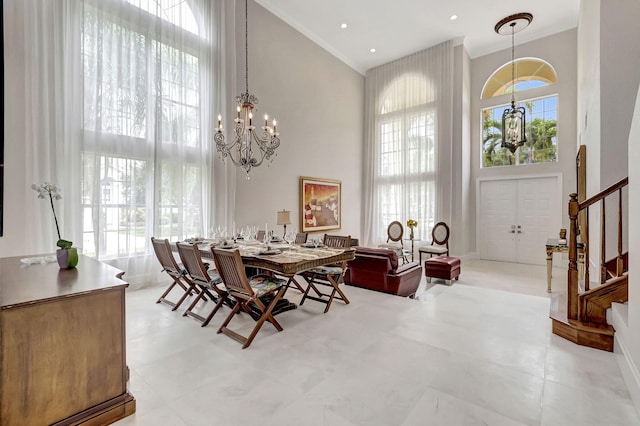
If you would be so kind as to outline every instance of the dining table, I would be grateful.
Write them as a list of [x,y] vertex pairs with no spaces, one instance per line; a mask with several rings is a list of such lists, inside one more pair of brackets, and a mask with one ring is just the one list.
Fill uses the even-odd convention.
[[[304,291],[300,283],[296,281],[295,276],[305,271],[321,266],[334,264],[355,259],[355,251],[354,247],[342,248],[327,247],[319,243],[291,244],[281,241],[266,243],[256,240],[248,240],[238,239],[234,241],[224,241],[205,239],[189,239],[184,241],[197,244],[203,259],[213,259],[211,247],[233,250],[239,250],[245,267],[266,270],[289,279],[289,284],[294,284],[300,291]],[[176,245],[172,244],[173,249],[177,250]]]

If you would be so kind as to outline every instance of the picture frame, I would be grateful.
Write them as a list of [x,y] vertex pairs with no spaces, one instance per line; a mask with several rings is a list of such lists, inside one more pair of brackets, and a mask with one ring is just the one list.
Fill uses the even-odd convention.
[[300,232],[317,232],[340,229],[341,227],[341,181],[329,179],[300,176]]

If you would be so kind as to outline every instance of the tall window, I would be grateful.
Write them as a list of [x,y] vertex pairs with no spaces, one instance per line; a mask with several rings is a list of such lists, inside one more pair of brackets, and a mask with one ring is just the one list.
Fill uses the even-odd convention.
[[[558,161],[556,132],[558,117],[558,94],[546,95],[553,92],[553,83],[557,82],[557,75],[549,64],[539,59],[525,58],[516,61],[516,79],[513,85],[511,81],[511,63],[505,65],[496,71],[486,82],[482,93],[483,105],[491,105],[482,109],[482,167],[517,165],[552,162]],[[524,106],[527,114],[526,133],[527,142],[514,153],[502,148],[501,122],[503,111],[509,106],[511,93],[516,92],[517,106]],[[533,97],[533,92],[542,96]],[[502,101],[497,106],[495,101]]]
[[432,227],[435,216],[436,128],[436,112],[431,85],[425,75],[409,73],[397,78],[383,95],[379,110],[376,117],[379,139],[377,172],[375,178],[375,191],[380,204],[378,229],[386,229],[386,225],[395,220],[405,221],[411,219],[417,220],[420,225],[416,231]]
[[198,36],[197,20],[186,0],[130,0],[116,7],[86,5],[84,9],[82,38],[84,119],[83,170],[82,190],[84,211],[83,226],[83,249],[86,254],[107,258],[145,254],[150,237],[181,238],[202,234],[201,166],[203,150],[200,127],[201,94],[200,90],[201,72],[198,54],[205,41]]

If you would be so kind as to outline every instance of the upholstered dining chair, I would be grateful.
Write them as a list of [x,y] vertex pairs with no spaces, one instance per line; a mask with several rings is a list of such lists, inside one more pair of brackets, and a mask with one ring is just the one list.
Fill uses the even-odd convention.
[[[186,270],[178,264],[173,254],[170,242],[166,239],[157,239],[151,236],[151,241],[156,256],[163,269],[171,278],[172,282],[162,295],[158,299],[155,303],[163,303],[172,307],[172,311],[176,311],[188,296],[199,292],[193,283],[188,278]],[[168,294],[177,286],[182,289],[183,293],[179,299],[175,302],[167,299]]]
[[[281,299],[286,289],[287,281],[267,275],[260,274],[250,278],[247,277],[242,260],[238,250],[228,250],[212,248],[212,252],[215,265],[229,293],[237,302],[217,332],[222,333],[243,344],[242,349],[249,347],[265,321],[269,321],[278,331],[282,331],[282,327],[274,317],[276,313],[276,308],[281,301],[288,305],[288,302]],[[228,328],[230,322],[241,308],[252,316],[257,321],[250,334],[246,337]],[[295,308],[295,305],[284,307],[287,308]],[[278,313],[287,309],[282,308]]]
[[[350,303],[347,297],[339,287],[343,280],[347,265],[347,260],[337,264],[331,265],[327,265],[314,268],[301,274],[307,283],[307,287],[300,302],[301,307],[305,300],[309,299],[326,304],[324,313],[328,312],[334,299],[342,300],[346,304]],[[335,248],[350,248],[351,244],[351,237],[325,234],[323,242],[325,246]],[[329,294],[320,292],[318,285],[329,286],[331,290]],[[311,289],[316,295],[309,294]]]
[[[223,288],[221,279],[219,275],[216,271],[209,271],[203,262],[201,257],[200,250],[197,244],[182,243],[178,242],[177,245],[179,256],[193,284],[199,287],[200,291],[183,315],[196,319],[202,323],[202,327],[206,326],[228,298],[228,292]],[[205,317],[193,311],[200,301],[208,299],[215,304],[210,313]],[[227,301],[231,305],[234,303]],[[212,292],[216,293],[215,296]]]
[[387,232],[388,237],[386,243],[378,245],[378,248],[384,248],[394,250],[397,254],[399,258],[402,258],[404,263],[408,262],[408,258],[407,256],[411,254],[410,250],[405,250],[403,244],[403,237],[404,229],[402,223],[398,221],[393,221],[388,225]]
[[419,257],[421,265],[422,263],[422,257],[423,253],[429,255],[429,258],[433,256],[444,255],[448,256],[449,252],[449,248],[448,241],[450,233],[448,225],[443,222],[439,222],[432,228],[432,241],[430,245],[423,246],[419,247]]
[[308,237],[308,233],[297,233],[296,236],[294,243],[297,244],[303,244],[307,242]]

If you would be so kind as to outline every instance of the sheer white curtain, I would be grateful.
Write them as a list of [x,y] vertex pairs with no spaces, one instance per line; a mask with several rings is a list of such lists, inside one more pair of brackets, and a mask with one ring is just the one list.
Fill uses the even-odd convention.
[[432,226],[439,221],[451,222],[452,156],[453,46],[452,42],[446,42],[434,47],[369,70],[366,76],[365,101],[364,195],[363,206],[363,240],[366,245],[376,245],[386,240],[386,228],[391,221],[398,220],[404,224],[407,236],[406,222],[410,219],[418,221],[418,226],[414,231],[416,239],[429,240]]
[[[173,240],[205,235],[213,223],[231,223],[235,193],[235,171],[216,160],[212,136],[218,112],[228,117],[233,98],[235,59],[235,4],[220,0],[64,0],[56,1],[26,0],[24,7],[25,48],[26,94],[31,96],[26,127],[28,149],[27,174],[34,183],[48,181],[57,183],[63,190],[63,202],[58,211],[64,238],[71,239],[86,254],[111,263],[126,271],[129,280],[141,284],[153,278],[158,269],[149,247],[151,235]],[[49,221],[45,216],[37,222],[42,225],[42,250],[49,251],[55,244]]]

